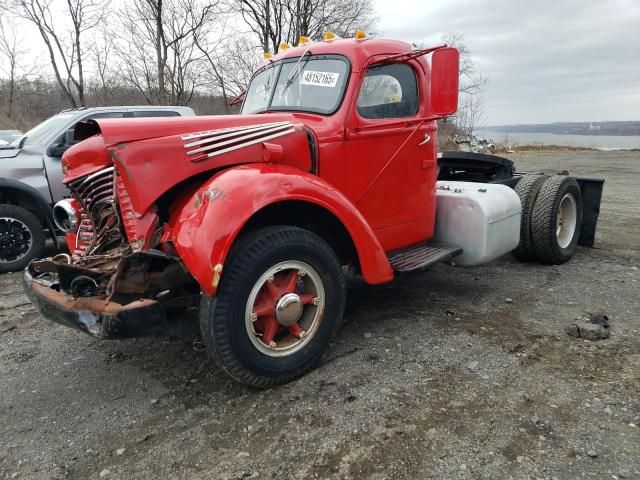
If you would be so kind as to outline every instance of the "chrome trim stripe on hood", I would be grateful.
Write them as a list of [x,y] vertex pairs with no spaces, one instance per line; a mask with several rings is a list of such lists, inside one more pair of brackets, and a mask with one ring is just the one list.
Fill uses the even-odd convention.
[[[223,129],[189,134],[182,137],[185,142],[185,147],[187,156],[192,156],[196,155],[196,157],[191,159],[192,162],[198,162],[209,158],[275,138],[293,133],[296,130],[291,122],[274,122],[262,124]],[[198,138],[199,140],[191,142],[187,141]]]

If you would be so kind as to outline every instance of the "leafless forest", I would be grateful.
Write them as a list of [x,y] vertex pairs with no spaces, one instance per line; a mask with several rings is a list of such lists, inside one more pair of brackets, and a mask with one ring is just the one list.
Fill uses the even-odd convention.
[[[363,28],[372,34],[379,34],[372,0],[183,0],[0,0],[0,128],[27,129],[62,109],[84,106],[142,104],[190,105],[198,114],[230,114],[228,103],[243,91],[263,52],[275,52],[283,41],[294,45],[301,34],[318,40],[324,31],[332,31],[341,36],[352,36],[356,28]],[[483,117],[478,93],[487,79],[477,73],[461,35],[453,34],[442,39],[460,48],[462,53],[461,80],[462,105],[474,115],[460,114],[456,123],[462,129],[471,131]]]

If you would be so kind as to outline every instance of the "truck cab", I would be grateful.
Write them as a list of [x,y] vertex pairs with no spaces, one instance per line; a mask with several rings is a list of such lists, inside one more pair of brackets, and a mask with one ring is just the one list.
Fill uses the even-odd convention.
[[[303,39],[295,49],[282,44],[278,55],[267,55],[247,88],[240,115],[142,120],[95,119],[75,127],[76,144],[63,155],[64,184],[73,195],[54,206],[55,221],[66,233],[70,253],[35,261],[25,271],[24,289],[45,317],[100,338],[121,338],[161,331],[168,325],[166,311],[198,303],[201,337],[218,365],[235,380],[257,387],[268,387],[296,379],[319,363],[342,321],[346,295],[345,269],[350,269],[371,284],[382,284],[405,272],[421,270],[443,260],[469,266],[493,260],[529,240],[532,232],[522,228],[521,213],[542,182],[528,180],[521,194],[500,183],[438,182],[437,120],[457,111],[458,51],[445,45],[419,50],[401,41],[368,38],[361,31],[352,39],[338,39],[328,33],[320,43]],[[556,209],[555,198],[569,198],[566,216],[573,231],[564,226],[561,253],[573,254],[582,211],[575,182],[555,181],[538,189]],[[562,216],[543,211],[549,230]],[[446,171],[455,178],[461,170],[451,163]],[[533,239],[540,243],[552,237],[540,235]]]
[[[436,117],[453,113],[457,106],[457,95],[450,98],[449,112],[434,112],[431,100],[429,63],[407,43],[392,40],[372,39],[342,39],[285,49],[282,53],[268,59],[255,76],[246,94],[242,109],[242,114],[260,114],[285,111],[290,112],[313,131],[317,144],[317,174],[346,195],[367,220],[386,251],[415,243],[432,236],[435,222],[435,183],[437,175]],[[457,52],[452,49],[439,49],[439,56],[449,55],[453,58],[448,77],[452,84],[450,90],[457,94]],[[389,193],[400,191],[404,193],[390,198]],[[438,87],[437,96],[445,92]],[[440,62],[438,68],[447,67]]]

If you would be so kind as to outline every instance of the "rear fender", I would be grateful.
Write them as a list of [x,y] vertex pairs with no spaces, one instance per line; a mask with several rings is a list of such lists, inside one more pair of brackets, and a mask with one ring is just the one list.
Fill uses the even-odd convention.
[[184,263],[207,295],[215,295],[228,253],[242,228],[261,209],[278,202],[292,200],[308,202],[324,208],[341,222],[351,237],[356,249],[363,276],[368,283],[377,284],[389,281],[394,277],[385,253],[375,235],[355,206],[341,193],[322,179],[295,168],[272,164],[248,164],[225,170],[215,175],[201,186],[194,195],[183,200],[181,206],[174,211],[169,222],[170,237]]

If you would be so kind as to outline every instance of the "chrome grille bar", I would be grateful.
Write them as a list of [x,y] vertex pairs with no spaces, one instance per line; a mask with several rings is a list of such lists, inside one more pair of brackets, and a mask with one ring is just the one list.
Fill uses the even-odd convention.
[[83,252],[84,256],[101,253],[117,247],[124,243],[124,238],[121,231],[121,224],[116,205],[116,195],[114,177],[116,172],[114,167],[108,167],[82,178],[69,182],[68,186],[73,195],[80,204],[84,212],[77,236],[77,243],[81,242],[86,245]]

